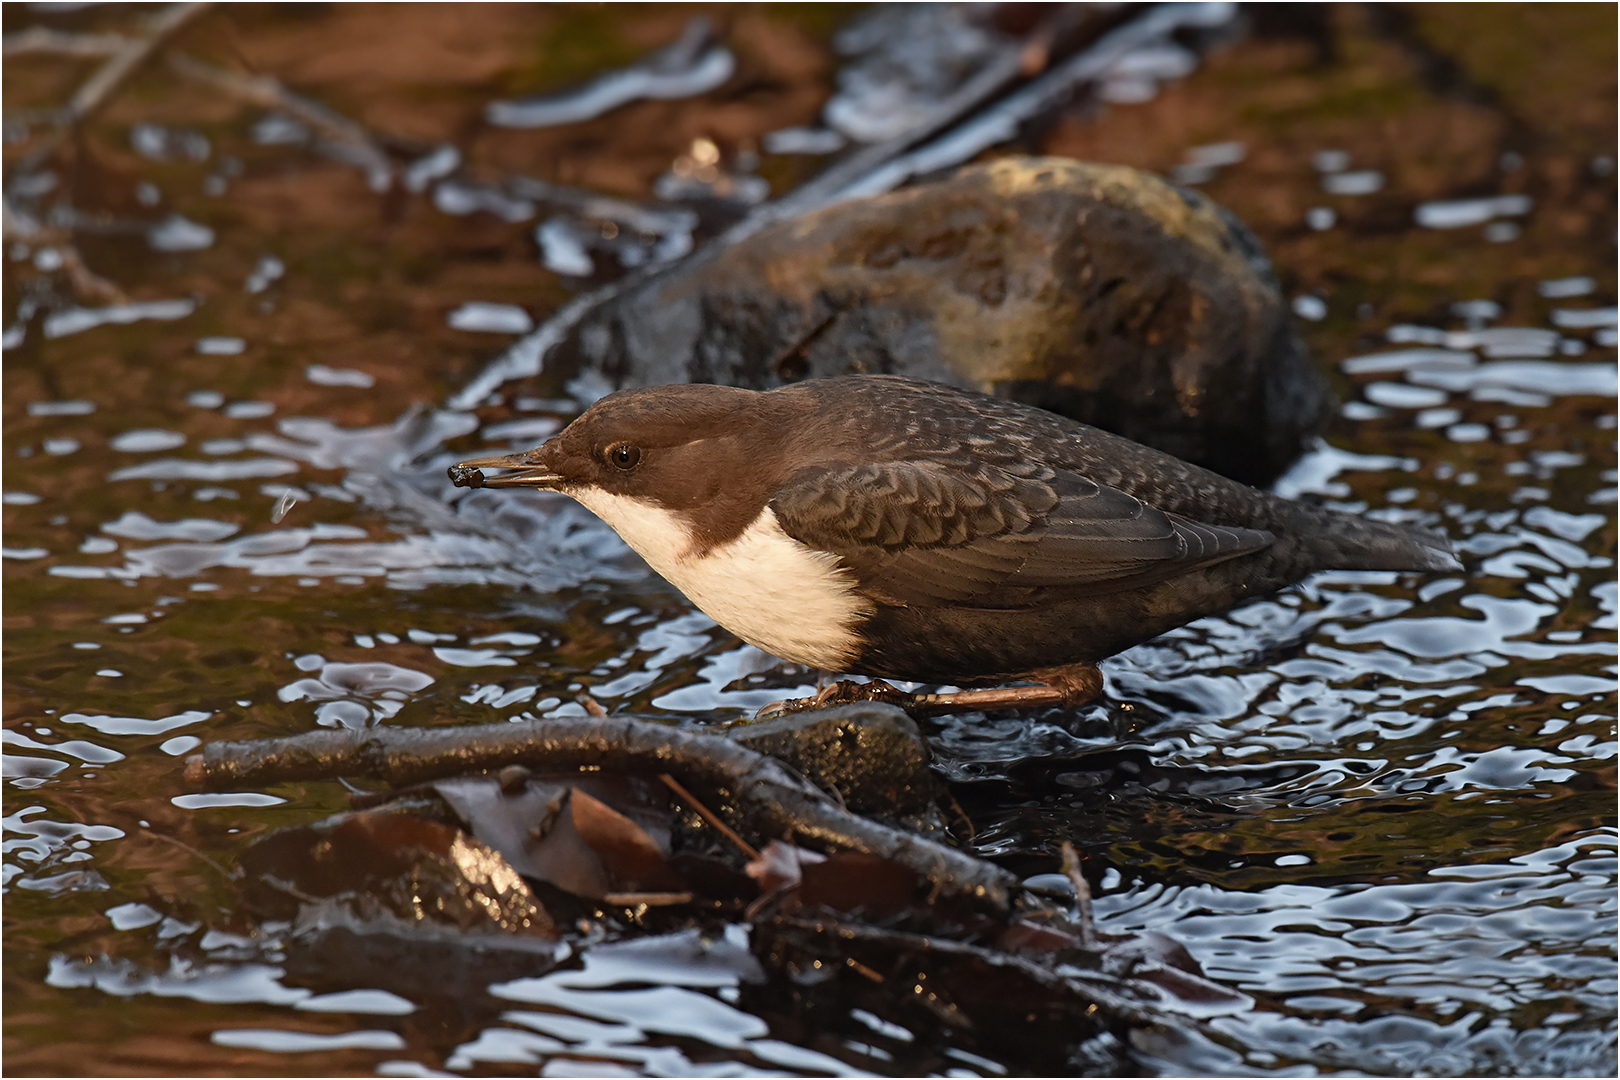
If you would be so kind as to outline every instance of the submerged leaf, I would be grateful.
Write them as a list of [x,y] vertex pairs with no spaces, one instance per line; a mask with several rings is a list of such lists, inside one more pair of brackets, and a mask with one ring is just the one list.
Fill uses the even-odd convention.
[[556,776],[512,775],[468,775],[437,782],[432,786],[474,835],[502,853],[522,875],[576,895],[593,899],[646,890],[682,890],[686,886],[668,866],[671,820],[664,789],[627,776],[563,774]]
[[499,852],[451,826],[396,809],[354,811],[314,825],[277,832],[243,853],[242,865],[248,876],[250,899],[281,917],[291,917],[304,905],[336,901],[362,919],[385,913],[407,921],[446,924],[465,930],[487,929],[527,935],[557,936],[554,922],[519,874]]

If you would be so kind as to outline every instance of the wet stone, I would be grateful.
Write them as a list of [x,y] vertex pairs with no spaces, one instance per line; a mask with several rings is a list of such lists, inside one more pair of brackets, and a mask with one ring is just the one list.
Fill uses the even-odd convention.
[[919,829],[937,824],[936,799],[942,790],[930,767],[932,760],[928,744],[914,721],[897,706],[874,702],[858,702],[734,726],[727,734],[751,748],[784,761],[821,788],[837,793],[851,812],[902,822]]
[[548,371],[597,370],[617,386],[697,381],[765,389],[806,378],[859,373],[894,373],[945,381],[1025,401],[1106,428],[1249,482],[1268,482],[1294,460],[1328,415],[1331,394],[1292,328],[1290,309],[1254,236],[1229,213],[1201,195],[1137,169],[1055,158],[1007,158],[964,169],[946,179],[835,206],[774,226],[631,287],[578,323],[547,359]]

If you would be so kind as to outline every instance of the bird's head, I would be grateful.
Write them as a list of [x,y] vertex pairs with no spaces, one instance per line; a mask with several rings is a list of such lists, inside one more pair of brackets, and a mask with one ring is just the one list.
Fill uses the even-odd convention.
[[[681,513],[724,509],[727,502],[756,497],[755,512],[781,478],[770,464],[785,427],[800,405],[793,398],[730,387],[697,384],[630,389],[603,398],[542,446],[526,452],[468,460],[449,468],[451,481],[464,487],[527,487],[564,492],[588,503],[595,492],[627,498]],[[486,470],[503,470],[488,476]]]

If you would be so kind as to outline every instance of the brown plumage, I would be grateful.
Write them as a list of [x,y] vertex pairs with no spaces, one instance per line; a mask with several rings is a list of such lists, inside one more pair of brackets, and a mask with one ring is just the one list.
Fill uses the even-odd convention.
[[[600,513],[655,567],[691,595],[701,591],[717,620],[766,648],[786,653],[769,620],[794,621],[792,574],[803,573],[805,596],[849,597],[817,630],[828,647],[799,646],[801,662],[839,658],[849,673],[962,685],[1033,678],[1095,689],[1094,662],[1185,623],[1274,591],[1324,569],[1445,570],[1457,566],[1444,539],[1419,530],[1321,509],[1250,488],[1136,443],[1034,408],[956,388],[885,375],[810,381],[765,393],[702,384],[634,389],[605,397],[544,446],[524,454],[470,462],[451,470],[456,483],[537,486],[570,493]],[[786,607],[756,617],[746,597],[758,593]],[[517,470],[485,482],[481,468]]]

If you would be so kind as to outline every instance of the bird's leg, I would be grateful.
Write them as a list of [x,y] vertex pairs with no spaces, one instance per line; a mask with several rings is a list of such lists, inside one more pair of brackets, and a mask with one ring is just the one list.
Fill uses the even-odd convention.
[[810,697],[773,702],[756,712],[756,719],[811,710],[854,701],[879,701],[894,704],[906,710],[926,714],[939,714],[958,711],[982,711],[1059,706],[1077,708],[1094,700],[1102,691],[1102,675],[1094,664],[1083,663],[1031,672],[1028,677],[1038,681],[1031,685],[964,690],[949,693],[908,694],[881,680],[863,683],[841,680],[824,687]]
[[1030,672],[1028,678],[1039,681],[1031,685],[963,690],[947,693],[912,695],[911,709],[928,714],[973,710],[978,711],[1046,707],[1078,708],[1094,700],[1103,690],[1100,670],[1093,664],[1082,663]]

